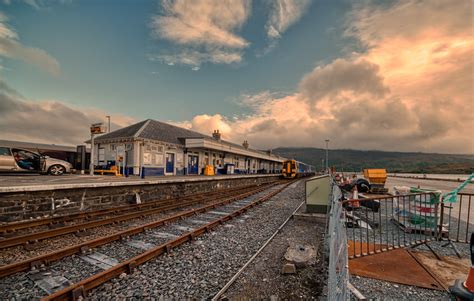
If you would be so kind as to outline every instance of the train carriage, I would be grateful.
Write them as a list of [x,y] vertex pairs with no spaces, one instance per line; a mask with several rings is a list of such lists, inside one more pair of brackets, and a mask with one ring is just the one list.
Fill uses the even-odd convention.
[[313,174],[312,166],[299,161],[293,160],[287,160],[283,162],[282,174],[284,178],[294,178],[308,176]]

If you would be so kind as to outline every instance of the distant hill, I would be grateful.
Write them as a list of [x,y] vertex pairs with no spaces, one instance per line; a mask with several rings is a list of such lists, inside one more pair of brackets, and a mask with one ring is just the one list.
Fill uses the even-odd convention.
[[[426,153],[404,152],[368,151],[345,149],[339,149],[337,150],[329,150],[329,165],[336,167],[337,170],[354,171],[360,171],[364,168],[385,168],[389,172],[421,173],[466,174],[474,172],[474,155],[465,155]],[[273,152],[282,156],[295,159],[315,166],[318,170],[322,168],[322,159],[325,159],[325,149],[315,148],[283,148],[281,147],[273,150]]]

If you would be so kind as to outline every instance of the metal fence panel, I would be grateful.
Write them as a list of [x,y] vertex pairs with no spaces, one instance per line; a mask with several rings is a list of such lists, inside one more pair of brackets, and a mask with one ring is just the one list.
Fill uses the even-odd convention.
[[349,258],[355,258],[378,253],[398,248],[412,246],[422,244],[436,239],[439,228],[439,198],[430,193],[412,194],[344,201],[344,206],[348,208],[346,215],[350,229],[348,231]]
[[347,244],[347,240],[345,224],[345,216],[341,201],[342,193],[338,186],[333,182],[331,185],[329,217],[328,234],[329,247],[328,286],[328,300],[349,300],[349,292],[348,288],[349,278],[348,263]]

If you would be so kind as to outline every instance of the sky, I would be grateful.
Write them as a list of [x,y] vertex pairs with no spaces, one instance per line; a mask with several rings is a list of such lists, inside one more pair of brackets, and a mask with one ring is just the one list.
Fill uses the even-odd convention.
[[0,0],[0,139],[61,144],[81,144],[89,137],[88,128],[91,123],[105,121],[108,114],[112,118],[112,130],[149,118],[167,122],[207,134],[219,128],[224,139],[239,143],[247,139],[253,148],[266,149],[280,147],[325,147],[324,139],[330,139],[330,148],[337,148],[474,154],[474,148],[474,63],[473,0],[455,0],[352,1],[346,0],[174,0]]

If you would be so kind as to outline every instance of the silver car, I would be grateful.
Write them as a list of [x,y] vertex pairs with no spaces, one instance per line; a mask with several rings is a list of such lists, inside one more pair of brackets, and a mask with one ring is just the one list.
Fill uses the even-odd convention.
[[48,156],[44,156],[28,150],[18,148],[4,147],[0,146],[0,172],[26,172],[47,173],[53,175],[60,175],[71,172],[72,166],[69,162],[63,160],[52,158]]

